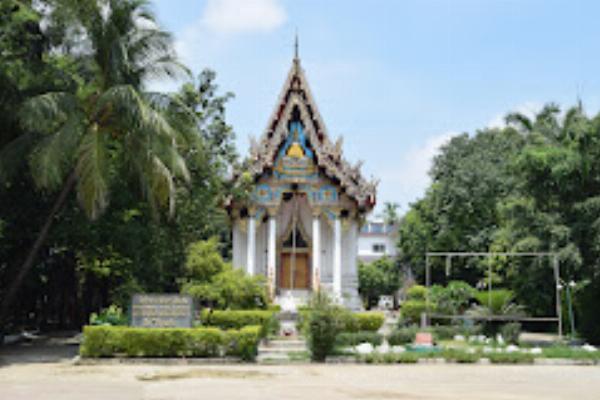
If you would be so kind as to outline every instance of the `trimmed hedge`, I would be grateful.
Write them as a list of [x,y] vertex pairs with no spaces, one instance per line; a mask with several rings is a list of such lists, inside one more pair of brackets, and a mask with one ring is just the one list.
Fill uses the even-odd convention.
[[411,326],[402,328],[398,328],[391,332],[387,339],[389,344],[393,346],[398,345],[403,345],[407,344],[412,343],[415,339],[416,334],[420,331],[419,327],[415,325],[416,326]]
[[335,343],[337,347],[345,347],[354,346],[358,345],[362,343],[370,343],[374,346],[381,345],[383,341],[383,337],[382,335],[372,331],[361,331],[357,332],[343,332],[337,335]]
[[85,326],[83,330],[83,340],[80,350],[81,357],[113,357],[117,356],[128,357],[211,357],[232,356],[239,357],[244,360],[253,360],[257,353],[258,344],[260,340],[261,326],[248,326],[238,330],[229,330],[225,331],[215,328],[147,328],[104,326]]
[[342,322],[342,332],[354,332],[352,333],[368,331],[375,332],[379,330],[383,324],[385,319],[383,313],[377,312],[346,312],[341,316]]
[[427,311],[427,306],[425,301],[419,300],[407,300],[401,304],[400,311],[402,319],[406,322],[418,324],[421,318],[421,314]]
[[200,315],[201,324],[204,326],[217,327],[223,329],[240,329],[247,326],[261,326],[261,337],[265,337],[271,333],[276,333],[279,326],[275,310],[223,310],[203,309]]
[[530,364],[534,363],[535,356],[529,353],[514,352],[512,353],[491,353],[486,355],[490,362],[494,364]]
[[[369,331],[374,332],[379,331],[385,320],[384,314],[379,312],[356,312],[344,311],[339,316],[341,321],[342,329],[341,327],[342,332],[349,332],[353,333]],[[303,308],[298,311],[297,329],[302,332],[304,332],[306,328],[306,322],[311,309]]]

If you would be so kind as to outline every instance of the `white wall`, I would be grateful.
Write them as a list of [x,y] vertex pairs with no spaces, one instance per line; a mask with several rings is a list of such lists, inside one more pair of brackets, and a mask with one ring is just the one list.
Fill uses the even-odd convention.
[[[360,234],[358,241],[358,258],[365,261],[371,261],[385,256],[394,257],[397,253],[395,236],[368,234]],[[377,253],[373,251],[373,244],[385,244],[385,252],[381,253]]]

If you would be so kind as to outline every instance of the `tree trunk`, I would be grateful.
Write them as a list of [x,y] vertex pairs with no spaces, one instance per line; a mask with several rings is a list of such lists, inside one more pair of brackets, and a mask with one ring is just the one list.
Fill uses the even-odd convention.
[[46,241],[51,227],[57,214],[62,210],[70,193],[73,189],[76,182],[76,174],[74,170],[66,180],[60,193],[53,205],[47,218],[25,260],[20,269],[11,283],[3,300],[2,306],[0,310],[0,331],[5,325],[9,310],[25,278],[33,266],[38,253]]

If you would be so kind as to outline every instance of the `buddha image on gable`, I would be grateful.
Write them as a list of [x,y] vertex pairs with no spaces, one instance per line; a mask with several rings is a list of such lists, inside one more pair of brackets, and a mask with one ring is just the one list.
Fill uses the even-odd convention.
[[316,176],[316,169],[313,160],[313,153],[307,145],[307,141],[302,129],[301,122],[291,122],[290,127],[291,133],[281,150],[275,166],[275,170],[279,179],[291,179],[295,180],[304,179],[310,179]]

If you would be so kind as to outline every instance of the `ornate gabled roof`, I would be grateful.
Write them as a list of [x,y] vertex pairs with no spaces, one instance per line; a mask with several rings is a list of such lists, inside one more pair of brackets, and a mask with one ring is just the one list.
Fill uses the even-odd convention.
[[362,162],[352,165],[342,157],[342,140],[341,136],[334,144],[330,141],[325,124],[318,110],[299,59],[296,55],[276,105],[266,129],[259,141],[251,139],[250,155],[247,161],[247,171],[251,173],[256,180],[266,172],[273,169],[278,151],[290,133],[288,125],[293,112],[303,125],[305,134],[310,146],[314,151],[316,164],[326,176],[338,182],[345,193],[357,202],[359,207],[369,210],[373,207],[375,203],[377,182],[364,180],[360,170]]

